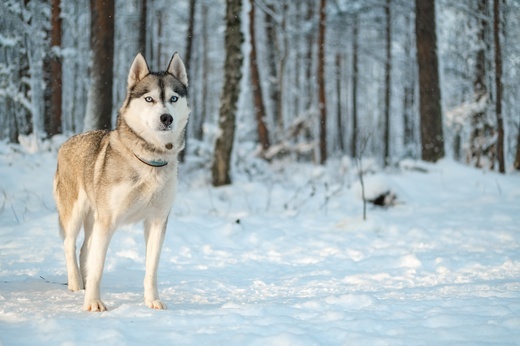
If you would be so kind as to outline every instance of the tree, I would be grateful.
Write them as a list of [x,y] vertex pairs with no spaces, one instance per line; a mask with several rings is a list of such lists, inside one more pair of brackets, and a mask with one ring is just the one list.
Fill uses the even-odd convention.
[[244,39],[241,30],[241,12],[242,4],[241,0],[226,0],[226,21],[225,44],[226,55],[224,67],[224,80],[220,104],[219,117],[219,122],[220,134],[216,141],[214,152],[214,158],[212,168],[212,182],[214,186],[226,185],[231,183],[230,170],[230,162],[234,139],[235,122],[235,118],[240,90],[240,82],[242,75],[241,69],[243,60],[241,46]]
[[504,129],[502,111],[503,86],[501,81],[502,75],[502,62],[500,38],[500,0],[494,0],[493,6],[494,18],[493,33],[494,31],[495,57],[495,74],[496,100],[495,112],[496,110],[497,132],[497,141],[496,145],[497,153],[497,157],[499,165],[499,173],[505,173],[504,144]]
[[139,18],[138,27],[138,45],[137,49],[142,55],[148,59],[147,53],[146,44],[147,14],[148,10],[147,0],[140,0]]
[[475,9],[477,14],[476,22],[477,34],[477,38],[476,46],[478,47],[475,57],[475,67],[473,83],[474,100],[475,104],[481,105],[471,115],[470,124],[471,128],[469,142],[469,161],[477,167],[492,166],[495,160],[494,139],[494,130],[493,125],[488,117],[488,104],[490,100],[489,94],[489,89],[487,84],[489,73],[487,66],[491,66],[490,62],[488,61],[491,57],[489,37],[489,9],[487,0],[478,0],[477,5]]
[[320,114],[320,139],[319,143],[320,159],[320,163],[323,164],[327,161],[327,114],[325,88],[325,70],[324,72],[325,58],[324,50],[325,42],[326,14],[326,0],[321,0],[320,3],[319,18],[318,41],[317,75],[318,91],[318,106]]
[[[196,0],[190,0],[187,35],[186,33],[186,57],[184,62],[188,76],[193,76],[195,71],[192,57],[193,43],[194,30],[195,16]],[[189,130],[189,126],[186,127],[185,141],[185,145],[184,150],[180,153],[179,158],[180,162],[184,162],[184,157],[188,147]],[[193,102],[191,105],[193,115],[198,115],[197,103]],[[195,94],[191,91],[190,95],[193,99]],[[189,89],[193,89],[192,87]]]
[[436,30],[435,17],[435,0],[416,0],[416,35],[417,55],[419,71],[419,98],[420,120],[421,137],[422,159],[430,162],[434,162],[445,156],[442,118],[440,85],[439,80]]
[[115,13],[113,1],[95,0],[90,0],[91,16],[91,34],[92,64],[90,72],[90,85],[84,126],[84,130],[105,129],[111,129],[112,107],[113,61],[114,49],[114,17]]
[[336,74],[336,97],[337,101],[336,118],[337,136],[338,146],[341,153],[343,153],[345,148],[344,147],[343,120],[342,107],[341,103],[342,97],[341,87],[342,67],[341,59],[342,61],[342,55],[340,52],[336,52],[335,60]]
[[258,139],[262,147],[262,151],[266,151],[270,145],[268,131],[264,121],[266,113],[264,104],[261,84],[257,60],[255,30],[255,7],[254,0],[250,0],[251,8],[249,14],[249,27],[251,47],[250,58],[250,68],[252,92],[253,92],[254,110],[257,122],[257,127]]
[[359,37],[359,30],[358,26],[359,24],[358,15],[354,14],[352,25],[352,52],[353,56],[352,61],[352,125],[352,132],[350,149],[352,158],[353,157],[357,156],[358,119],[357,103],[358,85],[358,62],[359,46],[358,41]]
[[45,117],[45,131],[49,137],[62,132],[62,70],[61,57],[58,50],[61,48],[62,22],[60,15],[61,11],[61,0],[52,0],[51,9],[51,29],[50,42],[51,50],[47,59],[48,63],[47,71],[48,69],[48,74],[46,79],[48,94],[47,98],[50,100]]
[[385,88],[384,123],[384,162],[385,166],[389,164],[390,158],[390,111],[391,89],[391,70],[392,66],[391,61],[392,56],[391,53],[391,44],[392,40],[391,31],[391,0],[386,0],[385,12],[386,22],[386,49],[385,72]]

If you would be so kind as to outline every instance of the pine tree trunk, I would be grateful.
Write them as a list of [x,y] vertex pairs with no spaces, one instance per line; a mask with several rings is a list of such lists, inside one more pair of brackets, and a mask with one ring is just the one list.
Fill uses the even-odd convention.
[[517,137],[516,152],[514,164],[514,168],[517,170],[520,170],[520,127],[518,130]]
[[385,100],[384,119],[385,123],[384,128],[384,166],[388,165],[390,162],[390,111],[391,89],[391,44],[392,40],[391,33],[391,0],[387,0],[385,9],[386,19],[386,50],[385,73]]
[[353,38],[353,43],[352,74],[352,127],[351,144],[350,148],[352,157],[357,157],[358,126],[357,101],[358,75],[358,56],[359,52],[358,43],[358,16],[359,15],[355,14],[352,22],[353,30],[352,36]]
[[342,64],[341,62],[342,58],[342,54],[338,51],[335,58],[336,76],[336,92],[337,106],[336,115],[337,137],[338,147],[341,153],[344,154],[344,137],[343,133],[342,104],[341,100],[342,98],[341,81],[342,73]]
[[496,106],[497,132],[497,157],[499,165],[499,173],[505,173],[504,143],[504,130],[502,110],[503,87],[501,79],[502,77],[502,59],[501,54],[500,31],[500,0],[494,0],[493,13],[494,11],[494,32],[495,54],[495,74],[496,96]]
[[267,150],[270,145],[268,131],[264,121],[266,113],[264,104],[261,84],[257,61],[255,30],[255,5],[254,0],[250,0],[251,9],[249,13],[249,28],[251,44],[250,61],[251,84],[253,96],[255,116],[257,121],[257,129],[258,139],[261,145],[263,151]]
[[268,72],[268,96],[270,100],[271,108],[270,106],[271,117],[276,125],[275,138],[276,138],[282,135],[279,125],[280,115],[279,113],[281,100],[280,95],[279,61],[280,51],[278,40],[278,30],[276,21],[273,19],[272,14],[277,12],[273,3],[268,1],[267,6],[269,12],[265,13],[265,35],[267,39],[266,42],[266,68]]
[[202,18],[201,22],[202,42],[202,59],[200,76],[200,89],[201,91],[200,108],[198,119],[198,121],[194,135],[198,140],[202,140],[204,135],[204,124],[206,120],[207,116],[207,112],[208,92],[209,82],[207,78],[209,73],[210,73],[209,68],[208,52],[209,48],[209,35],[207,27],[208,13],[208,6],[204,4],[202,6]]
[[[188,77],[189,76],[195,76],[195,70],[192,65],[193,65],[192,57],[195,16],[196,0],[190,0],[189,14],[188,19],[188,28],[186,36],[186,47],[185,58],[184,62]],[[191,113],[194,118],[199,116],[198,105],[195,99],[196,94],[194,93],[193,86],[189,88],[191,103]],[[185,153],[187,152],[189,142],[190,126],[186,126],[185,137],[185,144],[184,148],[179,155],[179,161],[184,162]],[[193,119],[193,122],[196,123],[197,119]]]
[[320,139],[319,143],[320,159],[320,163],[323,164],[327,161],[327,115],[324,72],[325,58],[324,50],[325,42],[326,16],[326,0],[321,0],[320,3],[319,24],[318,33],[318,61],[317,72],[318,94],[318,106],[320,114]]
[[226,55],[224,67],[224,80],[219,115],[219,120],[220,134],[217,139],[214,152],[214,159],[212,167],[212,182],[214,186],[226,185],[231,183],[230,170],[230,164],[234,138],[235,120],[240,89],[240,82],[242,75],[241,69],[243,60],[243,56],[241,51],[241,47],[243,40],[243,35],[241,31],[241,11],[242,5],[241,0],[226,0],[226,22],[225,45]]
[[439,80],[435,15],[435,0],[416,0],[416,34],[417,54],[419,69],[419,92],[420,98],[419,102],[420,112],[421,143],[422,149],[422,159],[431,162],[435,162],[445,156],[442,118],[440,85]]
[[[482,98],[486,98],[490,99],[487,84],[488,76],[488,72],[486,67],[488,63],[486,53],[490,53],[488,38],[489,25],[488,21],[489,15],[488,0],[479,0],[477,4],[476,10],[478,14],[477,21],[477,42],[476,46],[479,47],[476,54],[475,69],[475,73],[473,82],[474,94],[474,102],[481,102]],[[494,130],[487,117],[488,107],[487,106],[475,112],[471,118],[471,129],[469,141],[469,154],[468,161],[477,167],[483,167],[487,164],[492,165],[494,162],[494,145],[488,145],[492,140]],[[488,160],[483,160],[484,156]]]
[[61,29],[62,21],[60,17],[61,7],[61,0],[52,0],[51,11],[51,29],[50,40],[51,50],[48,59],[49,66],[45,69],[49,71],[48,72],[46,83],[47,85],[49,104],[46,111],[44,124],[45,126],[45,131],[48,137],[51,137],[62,132],[62,70],[61,57],[58,52],[53,51],[61,48],[61,41],[62,31]]
[[91,0],[90,4],[91,8],[91,35],[92,63],[90,75],[90,87],[88,95],[87,108],[84,130],[107,129],[111,129],[112,107],[113,63],[114,47],[114,1]]
[[139,22],[138,37],[138,46],[137,48],[139,53],[141,53],[144,57],[148,58],[147,53],[146,47],[146,43],[147,17],[148,7],[147,0],[140,0]]

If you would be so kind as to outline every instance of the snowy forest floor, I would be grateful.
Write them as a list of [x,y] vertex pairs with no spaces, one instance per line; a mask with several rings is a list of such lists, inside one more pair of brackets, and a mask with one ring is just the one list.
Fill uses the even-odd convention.
[[326,167],[282,162],[270,164],[254,159],[236,160],[233,186],[212,188],[205,162],[190,155],[180,170],[179,193],[170,218],[159,270],[159,291],[169,310],[153,311],[143,304],[144,249],[141,225],[130,226],[120,229],[111,241],[102,284],[102,295],[109,311],[102,313],[81,312],[83,292],[71,293],[64,284],[67,278],[61,240],[58,233],[57,215],[52,197],[52,182],[56,159],[56,152],[29,154],[20,147],[0,143],[0,345],[86,345],[98,343],[120,345],[164,344],[229,345],[326,345],[517,344],[520,339],[520,175],[503,175],[469,168],[446,159],[436,164],[409,161],[386,171],[365,165],[367,193],[372,194],[389,189],[397,195],[398,204],[386,209],[368,206],[368,221],[362,221],[362,205],[355,167],[346,160],[331,160]]

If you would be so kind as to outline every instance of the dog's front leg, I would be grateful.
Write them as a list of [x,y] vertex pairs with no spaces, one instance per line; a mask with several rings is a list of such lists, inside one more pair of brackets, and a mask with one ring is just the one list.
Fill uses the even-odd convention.
[[167,219],[165,220],[145,220],[145,227],[146,253],[146,271],[144,281],[144,294],[145,304],[149,307],[155,309],[166,309],[166,305],[160,301],[157,286],[157,273],[160,256],[165,234]]
[[100,298],[100,285],[108,246],[113,232],[109,227],[102,226],[101,222],[95,222],[93,230],[90,240],[90,246],[87,257],[87,269],[86,290],[83,309],[86,311],[105,311],[106,307]]

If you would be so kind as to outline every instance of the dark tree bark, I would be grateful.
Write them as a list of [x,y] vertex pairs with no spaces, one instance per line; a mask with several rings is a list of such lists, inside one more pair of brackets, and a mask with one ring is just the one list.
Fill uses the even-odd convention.
[[147,51],[146,46],[146,33],[147,15],[148,7],[147,0],[140,0],[140,6],[138,34],[138,52],[140,52],[143,56],[148,58],[147,54],[146,56]]
[[391,31],[391,0],[387,0],[385,9],[386,21],[386,50],[385,73],[385,91],[384,128],[384,166],[388,165],[390,162],[390,111],[391,89],[391,69],[392,65],[391,56],[391,44],[392,40]]
[[335,57],[336,77],[336,90],[337,106],[336,117],[337,135],[338,147],[341,153],[344,153],[344,141],[342,113],[342,102],[341,104],[342,97],[341,82],[342,78],[341,74],[342,70],[342,54],[339,52],[337,52]]
[[62,132],[61,124],[62,120],[62,71],[61,56],[54,51],[61,48],[61,43],[62,31],[61,29],[62,21],[60,17],[61,7],[61,0],[52,0],[51,9],[51,25],[50,42],[51,50],[48,59],[48,66],[44,69],[48,71],[46,80],[48,95],[46,95],[50,102],[46,110],[45,119],[44,121],[45,131],[48,137],[51,137]]
[[91,16],[91,37],[92,63],[90,75],[90,87],[88,95],[87,110],[85,121],[85,130],[104,129],[111,129],[112,103],[113,67],[114,41],[114,2],[102,0],[90,0]]
[[501,53],[500,30],[500,0],[494,0],[493,6],[494,18],[494,32],[495,54],[495,75],[496,97],[496,107],[497,135],[496,149],[499,166],[499,173],[505,173],[504,143],[504,130],[502,110],[503,87],[501,79],[502,77],[502,58]]
[[423,160],[431,162],[435,162],[445,156],[442,119],[441,100],[438,65],[436,29],[435,18],[435,0],[416,0],[416,34],[417,54],[419,70],[419,95],[421,139],[422,155]]
[[[415,99],[416,77],[415,69],[408,69],[404,82],[403,113],[403,121],[404,129],[403,144],[409,154],[414,153],[413,147],[415,147],[416,130],[415,111]],[[403,46],[406,63],[409,64],[416,61],[415,60],[412,48],[414,44],[414,39],[413,26],[411,14],[405,17],[406,38],[405,38]]]
[[209,35],[207,26],[208,14],[208,5],[202,5],[202,19],[201,23],[202,41],[202,55],[200,87],[201,91],[200,107],[198,119],[194,136],[197,140],[202,140],[204,135],[204,131],[203,127],[207,117],[207,111],[208,87],[209,83],[207,79],[209,72],[209,61],[208,57],[209,45]]
[[327,161],[327,110],[326,106],[325,83],[324,75],[325,55],[324,51],[325,41],[326,15],[326,0],[320,0],[319,24],[318,33],[318,42],[317,40],[318,48],[317,74],[318,92],[318,106],[320,114],[320,139],[319,143],[320,159],[320,163],[323,164]]
[[264,151],[268,149],[270,145],[268,131],[264,121],[266,114],[263,98],[261,83],[260,78],[257,61],[255,30],[255,5],[254,0],[250,0],[251,9],[249,13],[249,28],[251,44],[250,61],[251,84],[253,96],[255,116],[257,121],[257,129],[258,139]]
[[226,185],[231,183],[230,170],[230,164],[234,138],[235,123],[235,119],[240,89],[240,82],[242,75],[241,69],[243,60],[243,56],[241,51],[241,47],[243,40],[243,35],[241,31],[241,12],[242,4],[241,0],[226,0],[226,22],[225,43],[226,55],[224,67],[224,80],[219,115],[219,126],[221,132],[217,139],[214,152],[214,159],[212,167],[212,182],[214,186]]
[[[186,36],[186,53],[184,62],[188,76],[195,76],[192,60],[193,41],[194,31],[195,16],[196,0],[190,0],[190,4],[188,22],[188,28]],[[188,148],[189,140],[188,142],[189,136],[188,135],[190,131],[189,127],[187,125],[185,135],[185,145],[183,150],[179,155],[179,161],[184,162],[185,153],[187,152]],[[198,108],[197,102],[191,102],[191,106],[193,117],[198,117],[199,113],[197,108]],[[190,99],[193,100],[195,99],[195,93],[193,93],[193,86],[190,89]],[[196,120],[193,121],[196,123]]]
[[514,168],[517,170],[520,170],[520,128],[519,126],[517,135],[516,152],[514,164]]
[[352,64],[352,130],[351,143],[350,148],[352,157],[357,157],[358,125],[357,102],[358,76],[358,56],[359,52],[358,41],[358,23],[359,23],[357,14],[355,14],[353,19],[352,26],[353,31],[352,35],[353,45],[352,49],[353,53]]
[[[284,29],[276,22],[272,16],[273,13],[277,13],[277,10],[273,2],[268,2],[267,7],[268,11],[265,15],[265,34],[267,38],[266,45],[267,43],[267,58],[268,82],[269,84],[268,95],[270,99],[272,117],[276,126],[275,134],[282,135],[283,127],[282,104],[283,103],[281,85],[283,78],[281,68],[283,64],[282,61],[282,53],[280,45],[280,30]],[[285,7],[285,2],[281,5]]]
[[[484,97],[489,99],[488,85],[487,87],[488,75],[487,67],[489,58],[486,54],[490,54],[489,30],[490,30],[488,21],[489,15],[488,0],[478,0],[476,9],[477,15],[477,47],[479,47],[476,53],[475,72],[473,83],[474,97],[474,102],[481,102]],[[493,142],[494,130],[493,125],[489,123],[487,116],[487,106],[471,115],[471,129],[469,141],[469,153],[468,160],[477,167],[484,167],[485,163],[493,167],[495,159],[495,146],[488,144]],[[482,159],[487,156],[487,160]]]

